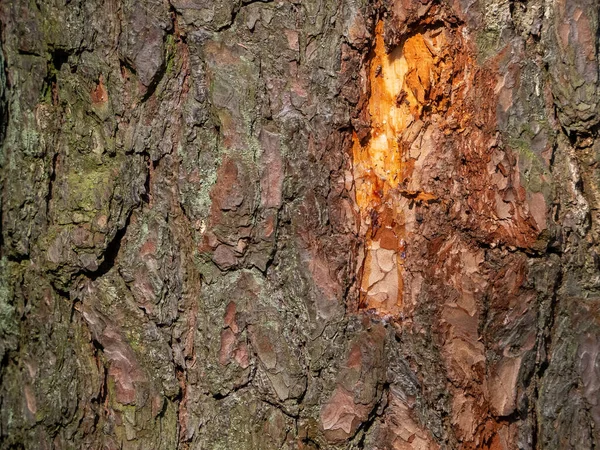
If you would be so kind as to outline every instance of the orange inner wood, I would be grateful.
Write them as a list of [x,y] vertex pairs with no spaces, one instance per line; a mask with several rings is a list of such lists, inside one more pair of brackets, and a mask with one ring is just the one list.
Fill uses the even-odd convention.
[[383,22],[379,22],[376,27],[375,47],[369,70],[370,94],[368,108],[371,119],[371,132],[368,142],[363,147],[355,133],[353,145],[353,164],[356,200],[361,213],[362,232],[365,237],[365,256],[361,273],[361,291],[360,308],[373,309],[382,314],[398,315],[402,306],[403,278],[403,267],[406,256],[406,236],[404,214],[406,201],[401,195],[411,168],[403,151],[403,135],[410,125],[421,117],[437,73],[436,66],[438,62],[435,56],[444,42],[444,32],[434,37],[415,34],[390,53],[386,53],[383,35]]

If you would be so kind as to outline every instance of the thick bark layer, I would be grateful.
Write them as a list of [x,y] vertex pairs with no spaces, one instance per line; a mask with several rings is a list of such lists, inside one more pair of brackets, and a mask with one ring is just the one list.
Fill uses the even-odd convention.
[[0,448],[189,449],[592,449],[600,445],[600,47],[599,8],[595,0],[446,0],[344,1],[132,0],[12,1],[1,3],[0,106],[2,240],[0,246]]

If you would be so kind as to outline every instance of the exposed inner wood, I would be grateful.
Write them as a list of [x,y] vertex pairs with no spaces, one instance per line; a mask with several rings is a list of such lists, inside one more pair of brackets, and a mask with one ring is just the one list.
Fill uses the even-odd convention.
[[[362,145],[357,136],[354,136],[353,154],[356,200],[361,212],[362,229],[365,237],[365,256],[361,273],[361,308],[373,309],[382,314],[398,314],[402,308],[403,267],[406,256],[406,235],[404,213],[407,197],[419,201],[429,201],[435,199],[431,193],[407,191],[407,181],[412,169],[405,144],[415,132],[419,132],[422,125],[421,118],[433,105],[430,100],[433,86],[437,83],[446,64],[439,56],[447,42],[444,32],[429,32],[413,35],[400,45],[387,54],[383,36],[383,22],[377,24],[374,53],[369,70],[370,95],[368,108],[371,119],[371,133],[366,145]],[[443,100],[436,107],[445,106]]]

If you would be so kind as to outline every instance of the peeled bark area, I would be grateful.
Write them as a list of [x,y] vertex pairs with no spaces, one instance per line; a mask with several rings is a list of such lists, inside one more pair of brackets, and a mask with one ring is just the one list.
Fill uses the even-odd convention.
[[600,446],[600,81],[600,10],[594,0],[401,0],[387,1],[89,0],[1,2],[0,165],[2,230],[0,248],[0,449],[592,449]]

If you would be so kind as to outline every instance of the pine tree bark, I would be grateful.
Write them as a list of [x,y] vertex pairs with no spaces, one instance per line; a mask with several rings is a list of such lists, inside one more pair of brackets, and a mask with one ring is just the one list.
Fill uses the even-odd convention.
[[600,447],[600,9],[596,0],[248,0],[17,0],[0,2],[0,163],[2,231],[0,249],[0,449],[591,449]]

